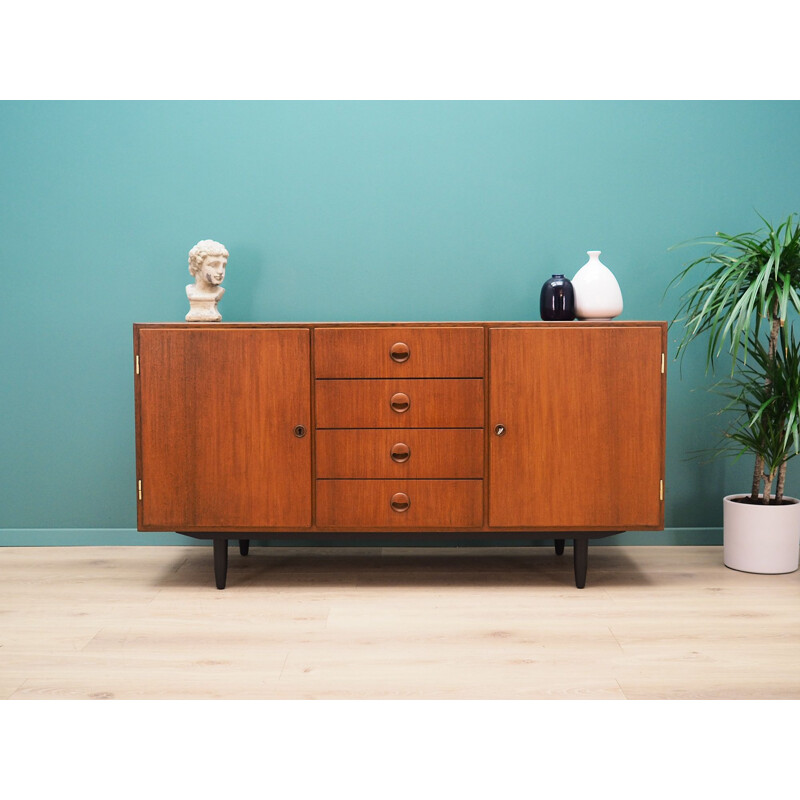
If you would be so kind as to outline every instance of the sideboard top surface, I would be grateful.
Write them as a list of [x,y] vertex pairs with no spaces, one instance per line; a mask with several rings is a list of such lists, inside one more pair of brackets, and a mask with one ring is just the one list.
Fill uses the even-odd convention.
[[559,322],[527,320],[514,321],[506,320],[491,321],[487,320],[468,320],[460,321],[331,321],[229,322],[203,323],[183,321],[134,323],[134,328],[195,328],[199,329],[283,327],[290,328],[363,327],[390,327],[394,326],[413,327],[449,327],[453,326],[502,327],[568,327],[580,328],[603,327],[639,327],[666,326],[666,321],[624,320],[602,320]]

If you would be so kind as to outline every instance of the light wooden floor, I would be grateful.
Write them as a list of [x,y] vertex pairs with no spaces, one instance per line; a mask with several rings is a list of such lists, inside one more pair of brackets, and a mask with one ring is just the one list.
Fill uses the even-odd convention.
[[587,588],[574,589],[570,546],[559,559],[550,547],[515,549],[325,549],[253,548],[245,559],[231,546],[227,590],[215,590],[210,547],[149,547],[0,548],[0,698],[174,698],[430,698],[491,699],[800,698],[800,573],[777,576],[752,575],[725,569],[720,547],[590,547]]

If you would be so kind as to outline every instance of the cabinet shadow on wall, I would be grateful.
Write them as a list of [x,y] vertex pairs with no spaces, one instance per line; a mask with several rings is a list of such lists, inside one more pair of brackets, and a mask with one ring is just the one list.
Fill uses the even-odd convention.
[[[560,557],[555,554],[553,546],[505,547],[380,548],[356,547],[251,547],[248,556],[240,555],[233,539],[229,547],[228,589],[315,587],[326,589],[369,586],[434,588],[439,587],[525,587],[531,589],[562,588],[575,591],[571,539]],[[632,558],[620,547],[595,547],[590,546],[591,588],[647,587],[654,583],[654,577],[645,575]],[[173,555],[165,553],[163,570],[153,579],[153,585],[161,588],[202,587],[211,589],[209,578],[212,568],[207,547],[188,546]]]

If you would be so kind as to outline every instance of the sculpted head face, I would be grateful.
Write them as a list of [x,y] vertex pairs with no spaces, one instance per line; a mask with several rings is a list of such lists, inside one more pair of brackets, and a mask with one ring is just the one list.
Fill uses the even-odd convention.
[[223,282],[229,253],[223,245],[213,240],[201,240],[189,251],[189,272],[195,279],[195,283],[199,286],[206,284],[212,287],[217,287]]

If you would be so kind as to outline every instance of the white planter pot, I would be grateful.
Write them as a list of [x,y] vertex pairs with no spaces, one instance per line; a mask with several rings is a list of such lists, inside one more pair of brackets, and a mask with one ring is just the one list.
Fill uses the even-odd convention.
[[786,497],[792,504],[777,506],[766,506],[735,502],[732,500],[743,496],[739,494],[723,497],[724,544],[724,564],[729,568],[750,573],[773,574],[789,573],[797,570],[800,562],[800,500]]

